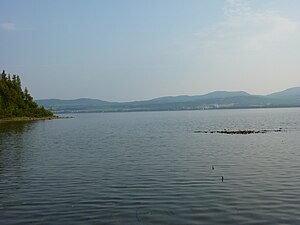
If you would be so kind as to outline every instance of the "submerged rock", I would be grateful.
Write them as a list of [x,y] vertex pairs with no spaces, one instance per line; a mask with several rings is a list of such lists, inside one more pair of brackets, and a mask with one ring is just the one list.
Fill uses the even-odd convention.
[[205,131],[197,130],[199,131],[194,131],[194,133],[206,133],[215,134],[213,133],[227,134],[234,135],[239,134],[243,135],[252,134],[262,134],[272,132],[281,132],[285,131],[281,128],[277,129],[273,129],[271,130],[264,129],[260,130],[226,130],[228,129],[221,130]]

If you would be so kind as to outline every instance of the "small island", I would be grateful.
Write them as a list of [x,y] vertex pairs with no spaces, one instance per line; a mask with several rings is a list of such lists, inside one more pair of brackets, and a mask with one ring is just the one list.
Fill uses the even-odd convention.
[[38,104],[33,101],[33,97],[29,93],[28,89],[26,88],[22,91],[21,78],[17,75],[13,75],[7,74],[4,69],[0,77],[0,121],[8,121],[31,120],[35,120],[46,119],[59,118],[56,116],[54,116],[52,112],[48,110],[43,107],[38,106]]

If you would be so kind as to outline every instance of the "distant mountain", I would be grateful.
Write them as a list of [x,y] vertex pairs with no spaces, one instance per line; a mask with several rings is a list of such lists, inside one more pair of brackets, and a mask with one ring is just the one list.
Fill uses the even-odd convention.
[[82,98],[78,98],[80,99],[68,100],[54,99],[50,99],[36,100],[37,103],[46,107],[51,106],[67,106],[71,105],[84,106],[88,106],[95,105],[93,106],[106,105],[111,103],[106,101],[96,99]]
[[216,92],[212,92],[201,96],[202,99],[206,99],[219,98],[226,98],[242,96],[250,96],[250,94],[246,92],[242,91],[231,91],[233,92],[225,91],[214,91]]
[[116,103],[113,103],[106,101],[95,99],[84,98],[80,98],[78,99],[70,100],[52,99],[48,99],[38,100],[34,101],[39,105],[49,109],[50,107],[54,112],[65,111],[79,110],[94,107],[101,107],[110,105]]
[[251,95],[246,92],[242,91],[231,91],[233,92],[225,91],[214,91],[216,92],[207,93],[209,94],[190,96],[186,95],[174,96],[169,96],[157,98],[150,100],[145,101],[143,102],[154,103],[162,103],[187,102],[194,101],[202,99],[222,98],[234,97],[239,96],[247,96]]
[[283,91],[270,94],[265,96],[259,95],[252,95],[243,91],[236,91],[232,92],[226,91],[216,91],[203,95],[189,96],[187,95],[162,97],[143,101],[121,102],[123,103],[103,101],[96,99],[92,99],[84,98],[72,100],[49,99],[39,100],[35,101],[40,105],[42,105],[47,108],[51,108],[56,113],[89,112],[117,112],[140,111],[156,111],[179,110],[193,110],[216,109],[254,108],[290,107],[300,107],[300,88],[293,88]]
[[284,98],[292,96],[300,96],[300,87],[292,87],[294,88],[290,88],[280,92],[277,92],[267,95],[267,97],[278,98]]

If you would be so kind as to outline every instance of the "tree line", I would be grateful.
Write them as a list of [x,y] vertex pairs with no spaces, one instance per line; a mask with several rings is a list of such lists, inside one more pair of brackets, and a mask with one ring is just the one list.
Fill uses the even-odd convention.
[[51,111],[47,110],[43,107],[39,107],[34,101],[27,88],[25,88],[23,92],[20,77],[17,75],[13,75],[11,76],[3,70],[0,79],[0,119],[6,118],[23,117],[36,117],[34,118],[53,116],[53,114]]

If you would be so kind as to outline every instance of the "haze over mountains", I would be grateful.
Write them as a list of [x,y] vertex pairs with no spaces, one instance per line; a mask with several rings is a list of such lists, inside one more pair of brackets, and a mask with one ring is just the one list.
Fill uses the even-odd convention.
[[115,112],[138,111],[155,111],[178,110],[195,110],[218,109],[258,108],[289,107],[300,107],[300,87],[294,87],[280,92],[272,93],[268,95],[252,95],[243,91],[217,91],[202,95],[190,96],[186,95],[161,97],[149,100],[126,102],[112,102],[95,99],[83,98],[71,100],[51,99],[35,100],[40,105],[51,109],[56,113],[92,112]]

